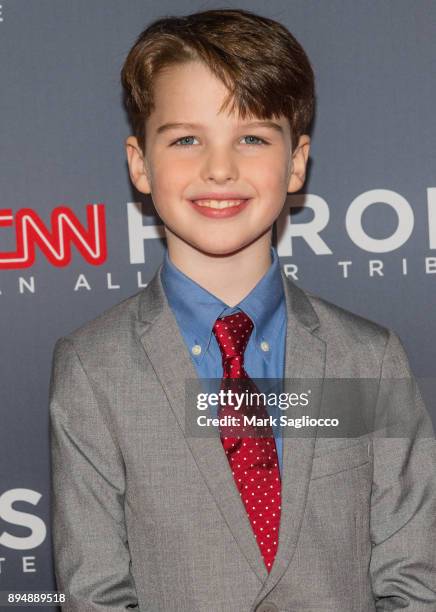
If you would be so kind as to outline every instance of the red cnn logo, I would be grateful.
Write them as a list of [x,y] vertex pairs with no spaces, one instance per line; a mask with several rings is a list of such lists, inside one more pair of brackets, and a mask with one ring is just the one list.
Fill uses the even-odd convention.
[[47,228],[36,212],[29,208],[20,209],[14,217],[11,209],[0,210],[0,226],[12,226],[15,220],[17,250],[9,252],[0,252],[0,269],[13,269],[31,267],[35,260],[35,245],[38,245],[50,263],[57,267],[67,266],[71,260],[71,244],[74,244],[85,260],[92,265],[100,265],[106,260],[107,252],[105,226],[105,213],[104,204],[86,204],[88,229],[84,228],[71,209],[65,206],[56,207],[51,213],[51,231]]

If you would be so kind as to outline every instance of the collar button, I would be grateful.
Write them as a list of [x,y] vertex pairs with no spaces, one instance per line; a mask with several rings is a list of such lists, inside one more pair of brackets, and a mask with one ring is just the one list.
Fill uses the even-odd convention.
[[202,350],[200,345],[196,344],[191,348],[191,350],[192,354],[196,356],[200,355]]

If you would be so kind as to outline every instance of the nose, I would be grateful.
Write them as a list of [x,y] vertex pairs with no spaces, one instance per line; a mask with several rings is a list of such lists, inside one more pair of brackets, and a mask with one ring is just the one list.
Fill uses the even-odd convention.
[[231,151],[225,147],[216,147],[210,149],[205,157],[201,173],[204,181],[213,181],[217,183],[225,183],[225,182],[237,180],[238,176],[238,168]]

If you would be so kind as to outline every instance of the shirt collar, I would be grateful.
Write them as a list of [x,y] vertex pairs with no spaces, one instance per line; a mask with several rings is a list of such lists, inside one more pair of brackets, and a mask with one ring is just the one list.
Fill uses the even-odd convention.
[[[211,339],[213,326],[217,318],[242,310],[252,319],[254,326],[252,334],[257,345],[266,340],[273,348],[280,328],[276,316],[285,316],[285,303],[283,286],[280,269],[279,259],[275,248],[271,246],[271,254],[272,262],[268,270],[249,294],[235,306],[231,307],[205,289],[177,268],[169,257],[167,249],[161,271],[161,281],[168,300],[185,340],[191,349],[195,344],[201,346],[201,353],[194,357],[197,363],[201,362],[208,348]],[[265,359],[269,359],[271,351],[263,352]]]

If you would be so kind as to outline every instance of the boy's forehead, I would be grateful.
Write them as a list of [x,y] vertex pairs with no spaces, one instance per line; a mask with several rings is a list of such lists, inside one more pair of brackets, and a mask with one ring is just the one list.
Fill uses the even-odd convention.
[[208,67],[201,62],[197,61],[190,61],[182,63],[172,64],[161,69],[155,76],[153,82],[153,98],[163,104],[171,103],[174,98],[178,98],[178,103],[180,103],[180,99],[193,100],[199,97],[220,97],[224,95],[228,95],[228,91],[225,85],[220,79],[216,77]]
[[203,119],[221,121],[226,124],[230,122],[236,125],[256,122],[267,121],[286,124],[286,117],[262,117],[247,111],[243,117],[237,104],[224,83],[212,73],[210,69],[199,61],[193,61],[180,64],[170,65],[160,71],[154,80],[153,93],[154,109],[149,119],[154,118],[159,125],[169,123],[193,123],[193,117],[197,118],[196,123],[201,123]]

